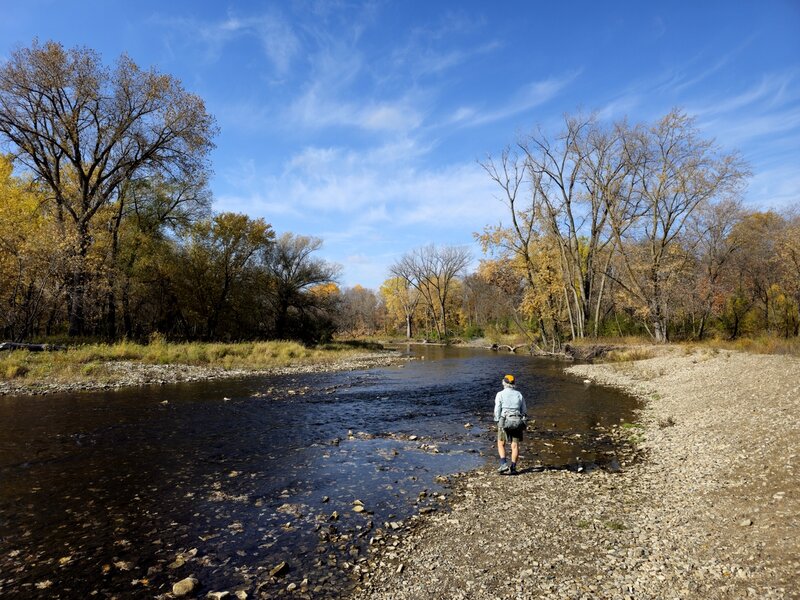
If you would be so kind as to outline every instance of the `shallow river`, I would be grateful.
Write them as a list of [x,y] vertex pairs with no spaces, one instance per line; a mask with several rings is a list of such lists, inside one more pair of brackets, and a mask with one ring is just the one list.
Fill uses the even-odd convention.
[[[602,432],[606,425],[632,420],[636,402],[629,397],[564,376],[561,363],[478,350],[417,346],[409,350],[420,358],[401,368],[294,376],[263,377],[53,396],[0,398],[0,597],[155,597],[170,591],[173,583],[192,574],[200,580],[200,592],[246,590],[251,597],[277,594],[306,577],[312,597],[339,597],[354,584],[353,565],[366,556],[370,538],[420,512],[439,506],[445,490],[435,477],[477,468],[495,459],[492,419],[493,399],[504,373],[514,373],[537,425],[526,434],[520,477],[533,476],[542,468],[617,468],[614,447]],[[288,564],[280,576],[270,577],[270,571],[284,561]],[[364,512],[353,511],[356,499],[364,504]]]

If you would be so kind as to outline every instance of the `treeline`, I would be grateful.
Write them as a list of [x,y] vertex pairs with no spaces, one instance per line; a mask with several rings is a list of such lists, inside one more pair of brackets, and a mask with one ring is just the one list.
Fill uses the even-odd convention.
[[334,313],[337,288],[331,284],[339,268],[315,256],[322,242],[311,237],[286,233],[278,236],[264,220],[233,213],[210,214],[205,193],[187,194],[178,203],[175,190],[162,181],[145,180],[130,184],[124,199],[118,198],[99,211],[87,230],[92,243],[81,257],[77,238],[58,217],[54,206],[33,180],[12,177],[10,159],[0,156],[0,301],[0,337],[13,340],[64,336],[70,325],[70,285],[78,268],[82,275],[82,315],[77,335],[113,340],[121,337],[146,340],[155,333],[174,340],[298,339],[309,342],[331,337],[334,330]]
[[486,253],[475,272],[467,273],[473,258],[464,248],[427,246],[411,250],[392,264],[380,290],[337,287],[338,267],[318,257],[321,240],[291,233],[277,234],[265,220],[232,213],[213,214],[207,183],[210,173],[209,155],[217,129],[202,100],[169,75],[141,69],[125,55],[109,67],[91,50],[38,42],[14,52],[0,67],[0,138],[7,154],[0,156],[0,337],[13,340],[60,337],[146,340],[155,334],[177,340],[298,339],[309,343],[339,335],[398,335],[436,339],[508,334],[522,335],[541,349],[554,350],[567,340],[614,335],[647,335],[657,341],[770,334],[794,338],[800,331],[800,214],[746,210],[739,199],[750,172],[736,153],[724,151],[698,133],[691,118],[676,109],[653,123],[604,122],[592,116],[567,116],[559,133],[536,132],[481,163],[505,207],[501,222],[474,235]]
[[481,164],[495,184],[506,212],[502,224],[490,226],[476,236],[487,255],[475,273],[453,275],[443,249],[430,248],[411,251],[394,265],[382,290],[391,329],[410,335],[414,328],[428,336],[476,335],[486,331],[524,334],[542,349],[554,350],[567,340],[603,336],[646,335],[659,342],[674,339],[700,340],[712,335],[729,339],[766,333],[789,338],[800,334],[800,216],[796,209],[782,213],[746,210],[739,199],[749,170],[736,153],[724,152],[698,133],[691,118],[676,109],[652,124],[604,123],[592,116],[566,116],[562,131],[552,136],[539,131]]
[[[35,44],[18,50],[0,67],[0,134],[10,154],[0,157],[0,337],[13,340],[58,336],[145,339],[156,334],[179,340],[214,339],[292,338],[311,342],[333,335],[332,285],[339,268],[315,256],[322,242],[315,238],[287,233],[278,236],[266,221],[232,213],[213,214],[206,184],[209,173],[208,157],[217,128],[200,98],[188,92],[171,76],[141,69],[124,55],[111,67],[104,66],[96,52],[83,48],[66,49],[57,43]],[[13,166],[22,167],[23,176],[14,176]]]

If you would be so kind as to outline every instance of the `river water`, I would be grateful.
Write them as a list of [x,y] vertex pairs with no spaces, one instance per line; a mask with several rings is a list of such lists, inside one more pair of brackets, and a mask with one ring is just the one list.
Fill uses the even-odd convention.
[[[633,420],[636,402],[630,397],[565,376],[562,363],[479,350],[418,346],[401,349],[419,357],[403,367],[354,372],[248,378],[65,395],[0,398],[0,597],[68,598],[85,597],[153,598],[169,592],[173,583],[192,574],[200,580],[202,597],[209,591],[246,590],[251,597],[280,595],[290,583],[308,579],[307,590],[312,597],[340,597],[355,583],[353,566],[366,557],[370,539],[384,532],[401,533],[409,516],[440,506],[445,489],[436,478],[494,463],[493,399],[504,373],[514,373],[537,425],[526,434],[519,477],[534,477],[541,468],[618,469],[615,447],[602,431],[611,424]],[[273,578],[269,572],[283,561],[287,567]],[[356,513],[356,500],[366,510]]]

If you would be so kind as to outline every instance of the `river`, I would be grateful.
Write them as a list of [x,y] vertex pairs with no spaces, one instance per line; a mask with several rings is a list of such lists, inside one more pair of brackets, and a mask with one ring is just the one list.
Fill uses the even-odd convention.
[[[491,429],[493,401],[504,373],[514,373],[536,425],[526,436],[519,477],[535,477],[538,468],[617,469],[615,448],[602,432],[607,425],[633,420],[637,403],[628,396],[565,376],[560,362],[472,349],[414,346],[404,349],[419,358],[402,367],[353,372],[245,378],[75,394],[0,398],[0,596],[31,598],[120,597],[151,598],[170,592],[173,583],[192,574],[200,581],[200,592],[246,590],[250,598],[283,593],[290,582],[305,580],[311,597],[339,597],[354,585],[354,566],[367,555],[371,538],[404,523],[421,510],[444,509],[442,477],[495,463],[494,433]],[[278,577],[269,572],[283,561],[287,564]]]

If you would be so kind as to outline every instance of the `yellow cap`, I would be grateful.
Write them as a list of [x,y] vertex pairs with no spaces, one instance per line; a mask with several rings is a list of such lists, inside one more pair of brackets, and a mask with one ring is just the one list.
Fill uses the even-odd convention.
[[508,374],[504,376],[504,381],[508,383],[513,385],[515,381],[515,377],[513,375],[509,374]]

